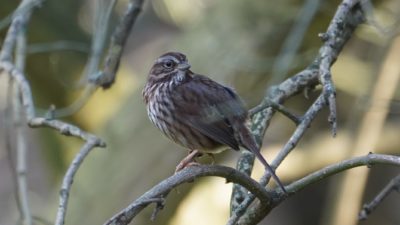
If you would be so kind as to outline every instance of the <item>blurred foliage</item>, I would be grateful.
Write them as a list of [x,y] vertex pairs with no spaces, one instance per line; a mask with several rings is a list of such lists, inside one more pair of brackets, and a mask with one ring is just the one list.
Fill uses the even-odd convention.
[[[109,91],[99,90],[82,110],[67,120],[103,137],[108,145],[107,150],[94,150],[77,173],[71,195],[67,224],[99,224],[164,178],[172,174],[178,161],[186,154],[184,150],[168,141],[148,121],[141,97],[141,88],[145,81],[148,70],[156,57],[169,50],[179,50],[187,55],[194,71],[206,75],[234,87],[250,107],[256,105],[268,89],[272,66],[288,33],[297,21],[296,15],[306,1],[294,0],[273,1],[205,0],[188,1],[182,0],[154,0],[147,2],[138,22],[133,29],[130,41],[127,46],[115,86]],[[362,26],[344,50],[333,68],[333,77],[338,88],[339,134],[351,138],[358,122],[364,112],[365,104],[356,109],[351,106],[368,96],[390,41],[372,27]],[[70,50],[41,53],[28,55],[27,76],[32,86],[35,102],[38,108],[47,109],[51,103],[61,108],[71,103],[78,97],[82,88],[77,82],[82,75],[87,58],[85,53]],[[33,14],[28,33],[29,44],[54,42],[61,40],[74,41],[90,46],[90,21],[94,0],[71,0],[66,2],[47,1]],[[217,204],[220,199],[207,195],[228,191],[224,183],[219,181],[218,186],[207,178],[198,182],[184,186],[168,196],[165,208],[152,224],[189,224],[184,215],[194,213],[204,217],[207,212],[193,210],[211,210],[222,215],[219,220],[225,221],[229,202]],[[61,178],[66,168],[82,142],[61,136],[48,130],[33,133],[40,143],[40,151],[35,153],[44,157],[40,160],[29,162],[50,171],[48,179],[53,186],[50,194],[38,188],[32,190],[44,204],[39,215],[49,220],[53,220],[57,202],[57,194]],[[322,207],[322,203],[327,201],[326,190],[336,181],[333,177],[300,193],[277,209],[265,221],[271,224],[324,224],[323,215],[330,207]],[[340,141],[334,140],[335,144],[327,144],[326,139],[314,136],[327,136],[329,132],[326,115],[322,114],[313,124],[292,157],[305,160],[288,169],[282,169],[282,176],[299,177],[310,171],[303,164],[321,165],[317,163],[340,158],[323,154],[305,155],[314,149],[331,153],[336,150],[327,150],[322,146],[334,146],[340,149]],[[340,1],[321,1],[321,5],[302,42],[293,62],[288,63],[289,70],[288,77],[307,66],[315,56],[321,44],[317,34],[325,31]],[[272,122],[265,139],[269,158],[289,138],[294,126],[279,114]],[[394,24],[400,11],[398,0],[374,1],[378,21],[386,26]],[[300,95],[288,101],[287,105],[296,113],[304,112],[318,93],[311,92],[309,101]],[[393,171],[379,168],[372,176],[366,196],[385,183],[381,175],[388,179]],[[3,0],[0,9],[0,18],[6,17],[16,6],[16,0]],[[226,152],[216,156],[217,163],[234,165],[237,154]],[[388,215],[379,211],[374,216],[384,221],[400,221],[399,216],[387,210]],[[152,208],[150,207],[135,219],[134,224],[148,224]],[[394,154],[396,143],[392,137],[383,150]],[[120,1],[116,9],[114,18],[118,17],[124,10],[127,1]],[[212,206],[196,207],[199,198],[211,201]],[[8,210],[1,210],[4,206],[0,203],[0,225]],[[399,116],[394,114],[388,123],[399,124]],[[6,28],[0,31],[0,41],[4,37]],[[395,125],[391,133],[399,132]],[[111,28],[115,27],[116,20],[112,20]],[[372,219],[363,224],[374,224]],[[310,156],[316,164],[310,164]],[[179,204],[187,196],[184,204]],[[400,204],[395,199],[392,204]]]

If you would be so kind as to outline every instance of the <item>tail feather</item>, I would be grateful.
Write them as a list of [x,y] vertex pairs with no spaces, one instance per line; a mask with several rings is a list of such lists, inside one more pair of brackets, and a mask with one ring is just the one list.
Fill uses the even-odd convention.
[[261,162],[269,172],[275,181],[285,194],[287,192],[284,186],[278,177],[273,169],[268,163],[258,150],[253,151],[253,150],[250,149],[252,153],[256,154],[255,155]]
[[259,150],[259,148],[253,136],[247,127],[242,127],[242,128],[239,133],[240,135],[240,140],[243,147],[244,147],[255,155],[259,161],[263,164],[266,170],[270,173],[272,177],[280,188],[281,188],[284,193],[288,193],[287,192],[282,183],[271,166],[268,163],[262,155]]

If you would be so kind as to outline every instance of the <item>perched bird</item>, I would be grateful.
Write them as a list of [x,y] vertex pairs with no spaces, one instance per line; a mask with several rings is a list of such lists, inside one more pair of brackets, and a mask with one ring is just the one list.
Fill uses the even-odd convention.
[[272,176],[280,187],[285,191],[284,187],[272,169],[259,151],[260,149],[252,134],[246,125],[248,117],[247,111],[238,95],[230,88],[222,85],[205,76],[193,73],[190,69],[190,65],[185,55],[178,52],[169,52],[160,56],[153,65],[150,71],[144,88],[142,94],[147,107],[147,112],[150,119],[167,137],[176,143],[192,151],[181,163],[183,167],[190,162],[200,153],[218,153],[228,146],[236,151],[241,146],[255,154]]

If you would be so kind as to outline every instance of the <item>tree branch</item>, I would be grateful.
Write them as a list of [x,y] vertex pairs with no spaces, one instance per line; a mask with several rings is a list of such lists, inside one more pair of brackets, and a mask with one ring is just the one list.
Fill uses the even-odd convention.
[[[23,225],[33,225],[33,220],[29,204],[29,200],[27,176],[27,157],[26,134],[25,135],[26,128],[24,125],[25,120],[24,113],[21,109],[21,105],[19,93],[18,89],[12,88],[13,91],[12,96],[13,103],[12,106],[13,110],[13,114],[12,118],[14,122],[14,126],[16,161],[17,181],[17,185],[19,205],[21,206],[21,217]],[[15,61],[16,67],[23,71],[25,69],[26,49],[26,24],[30,17],[31,13],[32,12],[28,12],[24,15],[20,15],[24,17],[21,23],[21,30],[17,31],[16,42],[16,46],[15,53],[16,51]],[[14,85],[13,81],[8,83],[11,85]]]
[[249,212],[242,217],[238,224],[257,224],[260,220],[264,218],[264,215],[260,216],[259,212],[262,210],[267,210],[262,213],[267,213],[288,197],[300,191],[306,187],[321,180],[348,169],[360,166],[370,166],[378,164],[385,164],[389,165],[400,166],[400,157],[396,156],[379,154],[368,154],[368,155],[342,161],[319,170],[284,187],[288,190],[289,195],[285,195],[274,191],[269,191],[250,177],[232,168],[215,165],[198,165],[189,167],[170,177],[159,183],[114,216],[104,223],[104,225],[126,225],[130,223],[137,214],[151,203],[163,204],[165,198],[171,190],[180,185],[187,182],[192,182],[197,178],[207,176],[216,176],[226,178],[228,182],[234,182],[246,188],[260,200]]
[[13,79],[17,86],[19,94],[21,97],[22,104],[28,125],[33,128],[44,127],[48,127],[56,130],[64,135],[78,137],[86,142],[81,149],[81,150],[76,156],[70,167],[64,177],[64,180],[62,188],[60,192],[60,202],[57,214],[56,225],[63,225],[64,223],[67,207],[68,199],[73,177],[83,160],[94,147],[105,147],[106,145],[104,141],[94,135],[88,133],[73,125],[57,120],[51,120],[39,117],[35,117],[34,102],[33,104],[31,89],[23,73],[19,70],[10,62],[0,62],[0,72],[5,72]]
[[[323,88],[323,94],[328,103],[330,113],[328,120],[332,126],[332,135],[335,136],[337,128],[336,116],[336,91],[332,80],[331,71],[331,66],[336,60],[344,45],[338,36],[340,32],[344,31],[347,28],[353,31],[357,25],[365,20],[359,0],[344,0],[339,6],[327,30],[327,32],[319,35],[324,42],[324,45],[320,48],[319,55],[320,62],[319,65],[319,78]],[[350,37],[352,33],[344,33],[348,35],[343,37],[347,41]],[[362,18],[362,21],[356,20],[356,23],[352,22],[358,17]],[[343,22],[348,21],[347,24]]]
[[41,117],[37,117],[32,119],[29,121],[29,126],[33,128],[44,127],[46,127],[54,129],[58,131],[63,135],[68,136],[72,136],[77,137],[87,142],[91,141],[95,143],[96,143],[96,147],[106,147],[106,144],[100,139],[93,135],[82,130],[76,126],[63,122],[59,120],[51,120],[44,118]]
[[89,59],[87,66],[87,72],[84,81],[89,81],[80,97],[70,105],[64,108],[54,110],[53,114],[55,118],[70,115],[84,106],[87,101],[100,86],[104,89],[110,88],[115,81],[120,62],[125,46],[127,40],[134,24],[138,16],[141,11],[144,0],[130,0],[126,10],[120,21],[113,32],[111,38],[111,42],[108,49],[108,52],[105,58],[102,71],[99,70],[100,54],[103,47],[111,11],[116,1],[113,0],[105,10],[106,10],[105,16],[98,16],[96,19],[96,31],[92,40],[92,47],[91,56]]
[[[310,174],[305,177],[298,180],[284,187],[289,192],[289,196],[293,195],[306,187],[319,181],[327,178],[333,175],[352,168],[362,166],[367,166],[369,167],[373,165],[384,164],[396,166],[400,166],[400,157],[398,156],[379,154],[372,154],[372,153],[365,156],[356,157],[351,159],[344,160],[340,162],[328,166]],[[238,224],[254,225],[260,222],[266,215],[263,211],[265,207],[257,203],[252,208],[248,210],[246,214],[239,220]],[[269,206],[275,207],[288,197],[284,195],[280,195],[280,198],[274,198],[274,202]]]
[[90,152],[94,147],[98,146],[99,143],[95,140],[94,139],[90,139],[84,144],[79,152],[75,157],[71,163],[63,179],[62,185],[59,194],[60,195],[58,209],[55,222],[55,225],[64,225],[70,191],[73,181],[73,179],[77,171],[85,158]]
[[[327,30],[326,35],[321,35],[324,43],[314,61],[304,70],[276,86],[272,87],[260,105],[268,105],[268,100],[280,104],[290,97],[306,89],[314,86],[321,82],[323,89],[322,95],[325,101],[329,104],[330,114],[328,120],[332,125],[332,133],[336,135],[336,116],[335,93],[334,87],[330,77],[330,68],[335,61],[344,46],[350,38],[357,26],[365,20],[364,16],[357,0],[343,0],[331,22]],[[232,221],[236,221],[241,217],[252,201],[252,196],[248,196],[244,189],[234,187],[231,200],[231,207]],[[260,145],[270,121],[275,112],[274,107],[269,107],[254,115],[252,119],[252,131]],[[238,161],[237,169],[241,171],[251,172],[254,160],[254,156],[248,152],[242,154]],[[290,139],[271,165],[276,168],[287,154],[294,148]],[[266,172],[261,182],[267,184],[269,180],[269,176]],[[311,122],[315,118],[317,114],[307,119]],[[292,137],[298,135],[294,133]],[[300,140],[300,136],[296,143]],[[297,133],[300,130],[296,129]]]
[[[300,123],[291,137],[278,154],[278,155],[271,164],[271,168],[277,168],[284,159],[295,147],[307,129],[310,125],[312,121],[316,116],[319,111],[323,108],[325,104],[325,100],[322,95],[321,95],[309,109],[303,117]],[[243,215],[246,211],[246,210],[254,200],[255,196],[245,193],[246,195],[242,202],[238,205],[237,205],[235,210],[227,224],[232,225],[236,224],[242,214]],[[268,183],[271,176],[269,173],[265,173],[260,180],[260,185],[266,186]]]
[[[11,109],[13,113],[9,118],[13,123],[13,130],[15,138],[16,165],[15,170],[15,182],[17,190],[16,193],[16,199],[20,214],[20,218],[23,225],[33,225],[33,220],[29,204],[28,186],[27,179],[27,152],[25,136],[25,128],[22,122],[26,122],[21,105],[19,91],[18,89],[14,89],[14,80],[9,76],[8,99],[8,103],[13,103],[8,105]],[[22,71],[24,70],[26,57],[26,36],[27,24],[30,18],[33,9],[37,1],[23,0],[15,11],[13,19],[4,41],[0,54],[0,60],[9,61],[13,60],[12,53],[15,48],[15,67]],[[7,140],[8,144],[10,160],[12,160],[12,156],[11,140]],[[19,13],[23,10],[27,10],[23,14]],[[15,164],[10,161],[11,166]],[[12,137],[9,133],[8,138]]]
[[[76,156],[64,177],[64,181],[60,193],[60,202],[57,214],[56,225],[62,225],[64,224],[69,194],[73,178],[79,167],[82,163],[84,159],[93,147],[105,147],[105,143],[100,139],[93,135],[83,131],[77,127],[61,121],[55,120],[49,120],[35,116],[35,112],[31,89],[23,72],[23,68],[25,63],[25,30],[33,7],[28,11],[23,14],[18,13],[20,9],[25,7],[25,5],[30,4],[30,0],[23,0],[15,13],[16,15],[13,19],[9,28],[0,52],[0,73],[8,75],[11,81],[10,85],[16,85],[16,93],[14,97],[17,99],[18,108],[20,104],[22,118],[18,118],[19,122],[26,121],[32,127],[49,127],[59,131],[64,135],[73,136],[80,138],[86,142],[83,146],[81,150]],[[22,208],[24,223],[28,225],[32,224],[32,219],[29,212],[29,207],[26,194],[27,190],[25,182],[25,165],[24,152],[19,151],[17,157],[19,158],[17,178],[19,185],[18,191],[22,194],[19,194],[20,204]],[[18,40],[16,51],[17,54],[14,65],[12,58],[12,54],[16,44]],[[20,145],[22,140],[18,139]]]
[[378,194],[370,203],[366,204],[364,204],[362,209],[359,214],[359,220],[365,220],[369,217],[367,216],[372,213],[377,207],[392,191],[396,191],[400,192],[400,175],[398,175],[390,181]]
[[124,48],[126,41],[137,18],[142,9],[142,7],[144,0],[130,0],[127,9],[122,17],[120,22],[115,29],[111,38],[111,41],[105,61],[102,73],[95,77],[92,77],[88,80],[92,83],[105,89],[110,88],[114,82],[116,78],[116,73],[119,67],[120,60],[123,53]]
[[331,165],[312,173],[303,178],[296,181],[286,186],[289,193],[294,193],[299,191],[312,184],[330,176],[349,169],[356,167],[363,166],[367,166],[369,167],[373,165],[380,164],[385,164],[397,166],[400,166],[400,157],[398,156],[379,154],[374,154],[372,153],[365,156],[361,156],[350,159],[344,160],[335,164]]
[[247,175],[229,167],[214,165],[197,165],[188,167],[161,182],[152,188],[124,209],[103,224],[106,225],[128,225],[134,217],[143,209],[150,204],[154,202],[159,202],[159,199],[163,199],[174,188],[184,183],[192,181],[197,178],[207,176],[212,176],[223,177],[229,182],[238,183],[256,196],[260,201],[260,205],[266,206],[270,204],[273,196],[264,187]]

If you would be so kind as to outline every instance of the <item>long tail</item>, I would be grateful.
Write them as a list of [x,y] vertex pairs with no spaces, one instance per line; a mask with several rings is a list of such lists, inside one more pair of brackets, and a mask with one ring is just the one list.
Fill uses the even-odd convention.
[[248,150],[255,154],[255,155],[258,159],[264,166],[266,168],[280,188],[281,188],[283,192],[287,194],[287,192],[282,183],[278,177],[275,173],[275,172],[262,155],[259,150],[259,148],[255,140],[253,135],[251,133],[248,128],[243,126],[239,133],[241,144]]
[[282,190],[283,192],[287,194],[287,192],[284,186],[275,172],[265,159],[258,150],[253,150],[249,149],[252,153],[256,154],[255,155],[261,162],[269,172],[275,181]]

